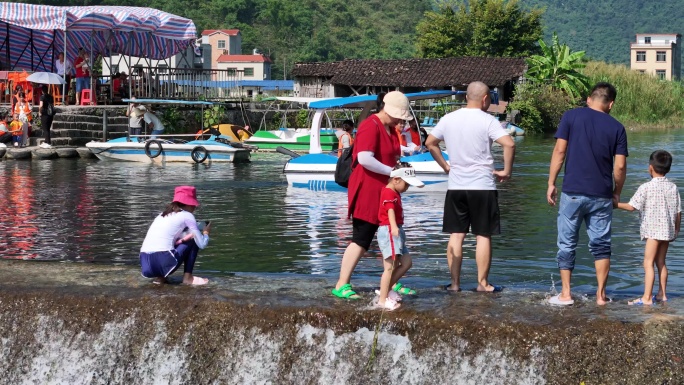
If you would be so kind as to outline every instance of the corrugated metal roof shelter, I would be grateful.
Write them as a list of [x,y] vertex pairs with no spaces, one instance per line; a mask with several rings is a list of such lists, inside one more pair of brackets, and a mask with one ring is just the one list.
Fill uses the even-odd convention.
[[16,3],[0,3],[0,60],[7,69],[14,70],[23,69],[29,71],[53,71],[53,64],[58,53],[65,51],[67,58],[73,62],[77,55],[78,48],[83,48],[94,56],[100,54],[104,56],[119,54],[156,59],[163,59],[179,53],[195,40],[196,28],[192,20],[150,8],[115,6],[94,6],[62,7]]

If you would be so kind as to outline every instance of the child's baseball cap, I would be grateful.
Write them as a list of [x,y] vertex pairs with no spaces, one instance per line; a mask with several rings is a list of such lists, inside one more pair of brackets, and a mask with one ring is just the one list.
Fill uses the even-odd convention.
[[394,178],[397,177],[402,179],[412,186],[419,187],[424,187],[424,183],[419,179],[415,175],[415,169],[411,167],[412,168],[401,168],[391,171],[390,177]]

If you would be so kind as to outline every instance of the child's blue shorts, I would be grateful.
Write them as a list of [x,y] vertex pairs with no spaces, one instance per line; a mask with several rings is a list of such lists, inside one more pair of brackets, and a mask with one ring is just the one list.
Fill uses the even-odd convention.
[[399,235],[395,237],[391,237],[393,242],[390,242],[390,225],[382,225],[378,227],[377,236],[378,244],[384,259],[390,258],[394,255],[403,255],[408,254],[408,251],[405,240],[406,238],[403,226],[399,225]]

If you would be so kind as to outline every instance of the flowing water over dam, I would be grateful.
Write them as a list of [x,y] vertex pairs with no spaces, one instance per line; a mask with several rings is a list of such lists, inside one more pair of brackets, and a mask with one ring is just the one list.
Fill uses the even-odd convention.
[[[409,194],[404,197],[407,234],[415,264],[403,283],[419,290],[399,311],[383,315],[370,307],[382,268],[376,246],[360,262],[352,281],[365,299],[345,303],[328,294],[336,281],[341,255],[351,235],[351,222],[346,219],[346,194],[289,189],[281,172],[285,156],[259,153],[246,165],[150,165],[65,159],[50,161],[0,161],[0,191],[5,203],[0,209],[0,348],[0,384],[78,384],[136,383],[265,384],[475,384],[684,383],[684,254],[677,240],[671,246],[667,260],[669,270],[668,303],[649,307],[627,307],[626,300],[640,296],[643,289],[643,242],[639,240],[638,214],[615,212],[613,257],[608,292],[614,302],[601,309],[594,304],[595,276],[585,234],[581,233],[572,291],[579,300],[573,308],[552,308],[543,301],[560,285],[555,259],[555,209],[546,205],[545,194],[552,139],[530,137],[519,141],[513,180],[499,187],[503,234],[493,239],[494,255],[490,280],[506,288],[495,294],[475,293],[474,238],[467,237],[462,279],[464,292],[449,294],[440,288],[450,279],[444,254],[448,236],[440,232],[443,194]],[[212,221],[213,232],[209,247],[201,252],[195,273],[210,278],[208,287],[194,288],[182,286],[177,275],[171,285],[155,286],[139,275],[138,251],[150,222],[171,198],[175,184],[195,184],[201,204],[197,219]],[[683,130],[629,135],[628,177],[622,199],[626,202],[640,184],[647,181],[648,154],[661,147],[675,156],[669,179],[684,184]]]

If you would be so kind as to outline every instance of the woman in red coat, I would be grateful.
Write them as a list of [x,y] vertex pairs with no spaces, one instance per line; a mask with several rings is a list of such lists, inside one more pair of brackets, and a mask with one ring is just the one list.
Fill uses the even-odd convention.
[[379,225],[378,216],[380,193],[387,183],[392,169],[400,158],[400,146],[395,130],[395,126],[412,119],[408,98],[398,90],[385,94],[380,112],[370,116],[359,125],[352,154],[355,166],[350,178],[348,189],[348,215],[353,218],[353,230],[352,241],[346,249],[342,259],[339,279],[332,293],[339,298],[354,299],[360,298],[352,289],[350,282],[351,275],[361,257],[368,249]]

